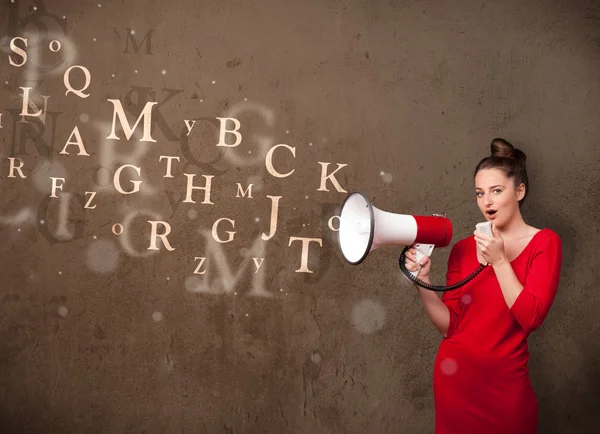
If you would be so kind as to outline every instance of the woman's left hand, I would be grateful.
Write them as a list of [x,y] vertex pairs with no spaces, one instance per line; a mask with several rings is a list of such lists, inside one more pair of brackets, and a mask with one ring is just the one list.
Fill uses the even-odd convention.
[[492,229],[494,236],[490,237],[486,234],[475,230],[474,235],[477,246],[483,258],[491,265],[505,261],[506,261],[506,257],[504,247],[504,241],[494,225],[492,223]]

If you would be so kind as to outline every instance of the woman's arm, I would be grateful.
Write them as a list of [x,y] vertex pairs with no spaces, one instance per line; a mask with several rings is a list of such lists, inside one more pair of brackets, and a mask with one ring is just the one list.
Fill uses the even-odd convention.
[[540,327],[548,313],[556,295],[562,263],[562,243],[557,234],[552,234],[541,240],[532,260],[523,285],[521,285],[515,275],[510,263],[499,264],[497,272],[494,265],[494,269],[508,307],[514,318],[526,332],[530,333]]
[[493,268],[501,289],[504,298],[509,309],[512,307],[517,298],[523,290],[523,286],[519,281],[509,261],[505,257],[491,265]]
[[548,313],[556,295],[562,262],[562,244],[559,236],[551,231],[543,238],[537,244],[523,283],[520,282],[507,258],[504,249],[504,242],[494,226],[493,228],[494,234],[493,238],[475,231],[475,242],[484,259],[492,265],[506,304],[515,319],[526,333],[530,333],[539,327]]
[[[427,290],[415,284],[418,289],[420,296],[426,312],[431,322],[438,330],[444,338],[448,338],[448,333],[450,322],[450,310],[434,291]],[[428,277],[419,278],[426,283],[431,284]]]
[[515,319],[526,333],[530,333],[539,327],[545,318],[554,300],[557,290],[562,262],[562,244],[558,235],[551,231],[539,241],[532,259],[523,284],[517,278],[512,267],[505,254],[503,240],[494,227],[494,234],[493,238],[475,231],[475,239],[479,249],[485,260],[492,265],[507,306]]
[[[442,335],[445,339],[451,337],[458,325],[458,321],[461,307],[460,300],[460,289],[444,292],[441,299],[435,292],[421,287],[415,284],[417,288],[426,312],[431,322]],[[446,275],[446,285],[454,284],[460,280],[460,248],[456,244],[451,250],[448,261],[448,267]],[[431,284],[428,276],[431,263],[429,256],[422,259],[422,266],[417,277],[426,283]],[[412,248],[406,252],[406,266],[411,271],[416,264],[415,259],[415,250]]]

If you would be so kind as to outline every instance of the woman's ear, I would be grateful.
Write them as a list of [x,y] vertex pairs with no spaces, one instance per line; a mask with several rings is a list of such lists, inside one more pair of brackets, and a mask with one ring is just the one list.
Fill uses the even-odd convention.
[[516,189],[517,197],[517,201],[521,201],[525,196],[526,191],[526,187],[524,183],[521,183]]

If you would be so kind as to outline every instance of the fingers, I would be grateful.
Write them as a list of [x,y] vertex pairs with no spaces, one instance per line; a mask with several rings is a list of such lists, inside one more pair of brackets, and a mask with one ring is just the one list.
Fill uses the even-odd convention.
[[475,239],[484,240],[491,240],[495,238],[490,236],[477,230],[475,230],[473,234],[474,234]]
[[417,271],[419,268],[418,264],[416,263],[416,259],[414,249],[409,249],[405,254],[405,264],[406,268],[410,271]]
[[488,243],[486,242],[477,242],[477,245],[480,251],[483,252],[487,252],[488,248]]
[[405,257],[405,262],[406,268],[410,271],[417,271],[424,266],[428,264],[429,258],[425,256],[420,260],[421,264],[418,264],[416,258],[416,252],[414,248],[406,250]]
[[490,251],[489,246],[490,243],[488,242],[478,242],[477,245],[478,250],[480,251],[484,258],[488,259],[488,255]]
[[[407,250],[405,254],[405,257],[412,261],[416,263],[417,262],[416,257],[416,250],[412,248],[408,250]],[[426,256],[425,255],[422,259],[421,257],[421,261],[426,261],[430,259]]]
[[410,259],[406,258],[405,263],[406,268],[410,271],[415,271],[419,269],[419,267],[415,261]]
[[490,239],[487,235],[478,231],[476,231],[475,230],[474,235],[475,240],[484,241]]
[[[416,255],[407,253],[405,254],[406,262],[412,264],[417,264],[417,262]],[[421,258],[421,261],[425,261],[426,258]]]
[[421,268],[418,265],[414,264],[412,265],[407,265],[406,268],[410,271],[415,272],[413,271],[417,271]]

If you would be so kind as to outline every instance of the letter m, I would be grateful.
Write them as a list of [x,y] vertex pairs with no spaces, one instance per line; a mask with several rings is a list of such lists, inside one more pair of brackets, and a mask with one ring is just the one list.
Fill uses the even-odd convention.
[[130,40],[135,54],[138,54],[144,41],[146,42],[146,54],[152,55],[151,48],[151,39],[153,30],[149,30],[139,44],[135,40],[134,34],[131,28],[126,28],[127,33],[126,45],[124,53],[129,54],[128,47],[129,49],[129,44]]
[[252,198],[252,188],[253,184],[249,184],[245,191],[243,189],[241,183],[237,183],[237,192],[236,197],[238,198],[240,197],[245,198],[248,194],[248,198]]
[[111,134],[106,138],[109,139],[121,140],[116,134],[116,126],[117,118],[126,137],[129,140],[133,134],[134,130],[143,119],[143,136],[139,141],[152,142],[157,142],[151,136],[151,121],[152,107],[158,103],[156,102],[147,102],[132,128],[130,125],[125,114],[121,101],[117,99],[108,99],[114,106],[112,127]]
[[[206,240],[206,272],[203,276],[202,282],[190,291],[221,295],[233,293],[243,276],[251,276],[252,284],[252,289],[249,294],[250,296],[272,297],[272,294],[266,291],[265,286],[265,273],[266,267],[261,267],[255,274],[252,270],[252,267],[247,267],[254,262],[252,257],[264,257],[265,247],[266,243],[258,236],[240,264],[236,272],[234,273],[221,244],[218,243],[214,240],[210,231],[201,232]],[[250,279],[244,279],[245,282]]]

